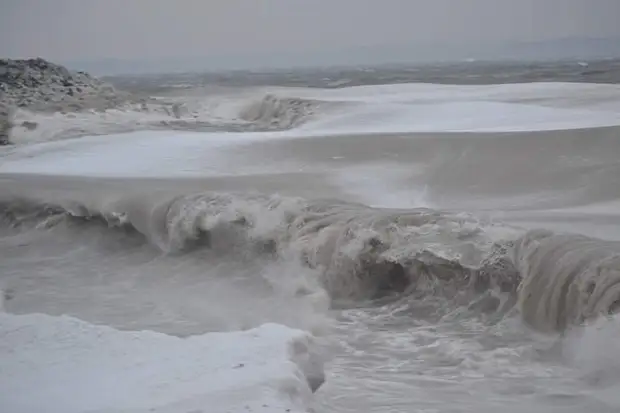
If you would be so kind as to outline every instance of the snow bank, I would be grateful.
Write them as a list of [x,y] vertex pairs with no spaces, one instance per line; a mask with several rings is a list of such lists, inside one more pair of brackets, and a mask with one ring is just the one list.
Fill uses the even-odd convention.
[[109,327],[93,325],[71,317],[54,317],[40,314],[22,315],[0,314],[0,411],[7,413],[140,412],[203,412],[208,413],[231,412],[306,412],[313,392],[323,382],[323,369],[311,337],[304,332],[273,324],[242,332],[214,333],[186,338],[180,338],[150,331],[136,332],[120,331]]
[[334,89],[289,88],[275,87],[241,92],[200,95],[199,88],[185,96],[170,98],[151,98],[141,103],[118,105],[103,111],[83,110],[77,113],[37,113],[21,110],[16,112],[12,142],[19,145],[93,135],[104,135],[142,130],[191,130],[207,132],[220,131],[252,133],[254,138],[289,137],[303,137],[361,133],[454,132],[494,132],[554,130],[620,125],[620,85],[559,83],[531,83],[525,84],[456,86],[452,85],[418,84],[379,85]]

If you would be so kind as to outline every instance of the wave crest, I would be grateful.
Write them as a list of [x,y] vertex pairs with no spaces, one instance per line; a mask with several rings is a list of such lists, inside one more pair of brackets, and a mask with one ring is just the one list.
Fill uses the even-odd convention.
[[166,253],[177,254],[189,249],[208,248],[219,254],[256,254],[283,261],[292,260],[314,270],[335,305],[350,305],[360,300],[379,299],[387,296],[418,300],[430,297],[442,298],[458,306],[465,305],[479,312],[504,313],[515,306],[529,325],[544,331],[562,330],[603,314],[616,313],[620,307],[620,243],[567,234],[557,234],[546,230],[518,231],[508,228],[498,239],[485,230],[493,225],[464,214],[453,214],[425,208],[405,210],[371,208],[364,205],[333,200],[308,200],[272,195],[219,193],[199,193],[158,199],[135,197],[125,198],[98,208],[77,204],[58,206],[22,202],[2,205],[3,222],[19,226],[30,222],[51,227],[63,222],[98,223],[135,230]]
[[616,313],[620,308],[620,242],[607,241],[574,234],[558,234],[545,230],[533,230],[524,235],[516,246],[514,252],[514,261],[523,280],[519,288],[519,309],[525,320],[531,325],[542,330],[563,330],[569,326],[579,324],[604,314]]

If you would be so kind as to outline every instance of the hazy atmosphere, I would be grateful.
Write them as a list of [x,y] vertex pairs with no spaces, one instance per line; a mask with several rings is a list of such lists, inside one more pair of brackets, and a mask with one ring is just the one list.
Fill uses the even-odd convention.
[[131,0],[127,1],[113,0],[2,0],[0,18],[0,55],[14,57],[40,56],[65,62],[99,59],[148,59],[161,61],[170,58],[207,59],[210,65],[236,66],[259,65],[266,57],[277,64],[341,62],[363,60],[380,61],[465,57],[469,54],[498,53],[507,45],[575,38],[607,38],[619,35],[620,2],[616,0],[495,0],[439,1],[419,0],[270,0],[256,1],[234,0]]
[[0,0],[0,413],[361,413],[620,413],[620,22],[619,0]]

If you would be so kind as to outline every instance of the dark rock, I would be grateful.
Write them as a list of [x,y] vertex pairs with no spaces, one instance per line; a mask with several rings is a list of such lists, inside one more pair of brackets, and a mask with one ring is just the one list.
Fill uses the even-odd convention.
[[[84,72],[73,72],[62,66],[52,63],[41,58],[22,60],[0,59],[0,91],[4,92],[0,102],[13,106],[36,110],[53,111],[57,106],[52,102],[82,102],[77,106],[73,106],[70,110],[80,110],[91,107],[101,107],[100,99],[104,94],[112,98],[116,98],[117,93],[113,87],[95,78]],[[115,99],[115,103],[123,102],[127,99]]]
[[13,125],[13,110],[8,106],[0,103],[0,145],[10,145],[10,135]]
[[27,121],[23,121],[21,125],[23,127],[29,130],[35,130],[38,126],[39,125],[35,122]]

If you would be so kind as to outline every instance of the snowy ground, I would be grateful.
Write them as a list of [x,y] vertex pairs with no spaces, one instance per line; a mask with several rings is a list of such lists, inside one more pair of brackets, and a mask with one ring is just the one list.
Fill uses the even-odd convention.
[[[610,85],[555,83],[481,86],[453,86],[424,84],[367,86],[330,90],[283,88],[222,98],[208,97],[198,104],[195,97],[190,106],[199,111],[191,115],[218,124],[239,124],[241,112],[261,101],[264,106],[260,109],[276,118],[299,115],[294,108],[288,111],[286,107],[291,96],[306,101],[319,102],[314,114],[300,127],[282,131],[262,132],[204,132],[148,131],[116,134],[87,138],[77,138],[7,149],[0,153],[0,172],[35,173],[89,176],[216,176],[299,171],[301,166],[282,160],[277,167],[268,164],[232,165],[221,156],[220,149],[229,149],[235,145],[266,140],[333,136],[347,134],[441,132],[494,132],[560,130],[620,125],[620,86]],[[46,115],[35,120],[41,124],[35,131],[17,130],[13,139],[18,144],[45,141],[75,127],[98,134],[110,125],[133,124],[144,127],[148,114],[115,111],[103,115],[94,113],[63,115]],[[281,96],[283,100],[263,99],[274,95]],[[269,123],[264,113],[260,121]]]
[[314,350],[312,338],[305,333],[274,324],[268,324],[246,332],[216,333],[186,338],[179,338],[153,332],[125,332],[102,326],[97,326],[69,317],[53,317],[39,314],[23,315],[0,314],[0,410],[7,413],[22,413],[143,412],[304,412],[310,402],[313,389],[321,383],[323,378],[322,366]]

